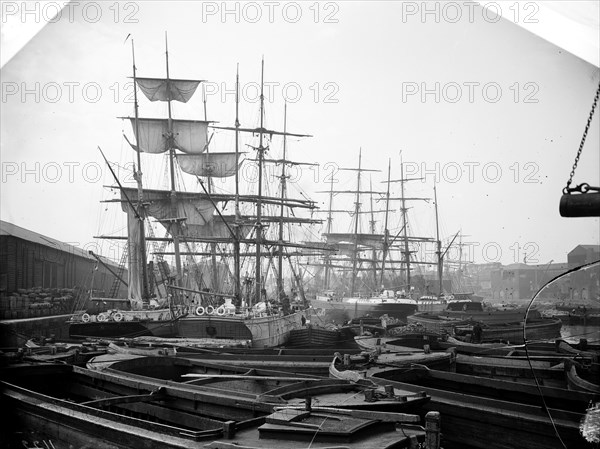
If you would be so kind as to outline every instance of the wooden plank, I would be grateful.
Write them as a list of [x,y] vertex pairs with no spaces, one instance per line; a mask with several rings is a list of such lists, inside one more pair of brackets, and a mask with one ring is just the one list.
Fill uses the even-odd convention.
[[[332,413],[359,418],[377,420],[385,422],[420,423],[420,415],[391,412],[383,412],[363,410],[359,410],[343,409],[331,407],[311,407],[311,411],[324,412]],[[304,410],[300,407],[276,407],[275,411],[292,410]]]
[[134,395],[120,396],[109,398],[92,400],[80,403],[83,405],[94,407],[104,407],[123,404],[147,402],[161,401],[167,398],[167,397],[163,390],[160,389],[149,394],[141,395]]
[[[226,405],[222,407],[212,404],[208,404],[203,402],[195,406],[195,404],[177,400],[169,401],[169,407],[154,404],[150,402],[125,404],[119,405],[120,408],[133,412],[154,417],[165,422],[177,423],[177,427],[182,426],[189,428],[216,428],[221,425],[220,419],[233,419],[237,421],[245,420],[255,416],[253,410],[233,409]],[[109,388],[109,391],[100,390],[95,387],[78,384],[71,390],[79,396],[108,398],[116,396],[123,396],[123,390]],[[110,387],[106,383],[105,388]]]
[[[36,416],[44,420],[58,424],[62,432],[69,432],[71,428],[84,435],[86,440],[101,437],[103,443],[108,442],[118,443],[118,447],[145,447],[159,444],[165,447],[189,447],[190,439],[197,439],[210,437],[217,438],[222,434],[222,423],[218,422],[210,425],[211,429],[196,431],[183,428],[178,425],[181,421],[177,421],[175,426],[143,420],[84,406],[64,400],[50,397],[24,388],[8,384],[3,384],[3,395],[17,401],[18,407],[30,416]],[[174,438],[179,443],[173,446]]]
[[187,373],[189,374],[184,374],[180,377],[191,378],[198,378],[233,379],[267,380],[284,381],[307,381],[314,380],[314,378],[298,377],[260,376],[248,375],[240,375],[224,374],[220,375],[216,374],[207,374]]
[[[426,391],[433,399],[423,407],[427,410],[440,411],[444,424],[444,434],[448,441],[484,449],[511,449],[517,447],[525,447],[532,449],[561,448],[553,432],[548,416],[538,407],[516,404],[503,401],[480,398],[458,393],[452,393],[432,388],[425,388],[404,383],[374,378],[377,384],[391,383],[395,388],[417,391]],[[579,421],[583,415],[550,409],[554,422],[562,436],[568,443],[583,442],[583,438],[578,435]],[[569,447],[580,447],[573,445]]]

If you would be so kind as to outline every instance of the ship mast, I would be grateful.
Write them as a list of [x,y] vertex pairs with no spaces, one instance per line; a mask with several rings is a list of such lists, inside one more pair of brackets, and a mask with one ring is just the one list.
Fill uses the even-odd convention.
[[[139,245],[142,273],[142,302],[149,302],[149,288],[147,268],[147,260],[145,234],[145,213],[143,203],[143,188],[142,179],[141,158],[140,151],[137,151],[137,170],[134,176],[137,183],[138,202],[137,207],[140,235]],[[136,80],[136,69],[135,60],[134,41],[132,38],[132,54],[133,70],[134,92],[134,111],[136,135],[139,135],[139,117]]]
[[[406,267],[407,275],[406,287],[410,296],[411,281],[410,270],[410,265],[432,265],[432,262],[414,261],[410,261],[410,255],[409,242],[429,242],[434,240],[427,237],[408,237],[408,226],[406,201],[429,201],[429,198],[413,197],[406,197],[404,190],[404,183],[410,181],[422,180],[424,178],[404,178],[403,164],[401,159],[401,179],[391,180],[391,160],[388,165],[388,180],[383,182],[387,182],[386,203],[386,211],[384,241],[383,243],[384,249],[382,264],[382,269],[381,280],[383,285],[384,274],[386,261],[386,257],[397,239],[402,236],[403,242],[403,247],[401,251],[405,256],[399,262]],[[391,239],[389,234],[388,225],[389,201],[400,201],[401,205],[400,209],[402,213],[402,226],[399,232]],[[400,183],[401,187],[401,196],[396,198],[390,198],[390,183]],[[397,261],[389,260],[390,264]]]
[[[262,185],[263,179],[263,168],[265,162],[279,162],[265,159],[264,154],[268,149],[265,139],[266,135],[278,135],[300,137],[311,137],[307,135],[264,129],[264,122],[265,110],[264,105],[264,58],[261,63],[260,127],[252,128],[241,128],[239,120],[239,65],[236,77],[236,118],[234,127],[211,126],[212,128],[235,131],[236,161],[240,154],[239,147],[239,132],[248,132],[259,136],[259,143],[257,147],[253,147],[258,153],[258,190],[257,195],[250,196],[239,196],[239,164],[233,171],[235,178],[235,232],[224,222],[234,240],[234,256],[235,260],[234,275],[236,282],[235,290],[239,302],[241,300],[240,245],[242,239],[240,235],[240,228],[242,224],[242,217],[240,213],[239,203],[243,201],[255,203],[256,207],[255,228],[256,232],[255,239],[249,243],[255,243],[255,293],[253,298],[249,293],[248,305],[252,305],[252,300],[256,303],[260,302],[264,285],[264,281],[261,266],[261,251],[265,239],[263,235],[263,220],[270,221],[276,217],[263,217],[262,204],[275,204],[287,207],[304,207],[313,209],[315,207],[312,201],[283,199],[279,197],[263,197]],[[275,222],[285,221],[281,217],[277,217]],[[277,246],[287,246],[283,241]],[[295,219],[296,223],[305,221]]]
[[437,197],[436,185],[434,180],[434,196],[435,212],[436,226],[436,230],[437,252],[436,250],[437,257],[438,279],[439,285],[439,289],[438,296],[441,296],[443,293],[442,276],[443,278],[443,260],[441,248],[441,242],[439,234],[438,206]]
[[[182,239],[198,241],[206,241],[213,244],[213,273],[218,277],[218,271],[214,269],[216,261],[216,245],[219,241],[219,236],[215,236],[217,223],[213,223],[213,214],[215,210],[221,215],[210,194],[214,187],[212,178],[234,176],[238,153],[209,153],[208,121],[188,120],[177,120],[173,118],[172,101],[186,103],[191,99],[202,80],[172,79],[170,73],[167,36],[165,32],[165,56],[166,78],[140,78],[136,75],[134,80],[136,85],[150,101],[167,101],[168,111],[168,118],[139,118],[136,111],[136,118],[129,117],[136,135],[137,144],[129,143],[135,151],[159,155],[168,152],[170,176],[170,188],[164,190],[144,191],[145,199],[159,206],[144,210],[144,215],[151,215],[163,225],[169,234],[168,241],[173,244],[177,271],[172,287],[180,287],[183,279],[180,243]],[[184,172],[195,176],[204,187],[201,177],[208,178],[209,186],[204,195],[199,193],[181,193],[176,191],[176,157],[178,165]],[[229,201],[228,195],[219,194],[216,201]],[[221,217],[234,239],[235,236],[225,219]],[[204,114],[207,115],[206,97],[204,96]],[[123,203],[127,194],[124,190],[120,201]],[[136,297],[141,296],[139,292],[142,288],[138,284]],[[134,234],[131,240],[137,242],[138,236]],[[218,278],[211,283],[216,286],[218,282]],[[170,254],[160,251],[161,255]],[[137,216],[137,206],[134,210]]]
[[234,293],[237,304],[235,305],[237,306],[241,305],[241,285],[240,254],[240,225],[241,215],[239,207],[239,165],[237,162],[239,159],[239,129],[240,125],[239,118],[239,63],[236,68],[236,106],[235,129],[235,150],[236,158],[235,181],[235,220],[236,224],[235,229],[236,238],[234,240]]
[[[334,190],[333,192],[334,177],[332,173],[330,185],[329,200],[329,207],[327,221],[326,233],[329,234],[331,233],[332,224],[333,216],[332,218],[333,209],[332,211],[333,201]],[[330,279],[331,261],[331,257],[328,251],[325,257],[325,288],[327,291],[330,287]]]
[[358,230],[359,224],[360,202],[360,191],[361,169],[362,151],[362,147],[359,150],[359,162],[358,166],[357,187],[355,206],[354,238],[353,257],[353,263],[352,274],[351,287],[350,294],[353,295],[354,293],[356,278],[357,274],[356,267],[357,269],[358,249]]
[[382,263],[381,272],[380,283],[383,287],[384,283],[385,264],[389,246],[389,233],[388,226],[389,210],[390,194],[391,172],[391,157],[388,161],[388,174],[386,196],[385,216],[384,223],[384,237],[382,253]]
[[[374,214],[373,195],[372,179],[370,176],[370,211],[371,219],[369,223],[370,225],[370,231],[372,235],[375,235],[375,228],[376,222]],[[376,254],[376,247],[374,246],[372,250],[372,258],[373,280],[373,284],[376,289],[377,277]]]
[[462,246],[463,248],[462,239],[462,234],[460,234],[459,241],[459,259],[458,272],[460,277],[459,280],[460,281],[458,286],[461,290],[463,287],[461,282],[462,280]]
[[283,238],[284,216],[284,203],[286,192],[286,173],[285,169],[286,163],[286,146],[287,138],[286,140],[287,124],[287,101],[284,105],[284,114],[283,157],[282,167],[280,179],[281,179],[281,202],[280,211],[279,234],[278,261],[277,288],[278,296],[280,300],[285,296],[282,274],[283,268]]
[[263,164],[265,147],[263,147],[264,129],[264,57],[261,62],[261,81],[260,104],[260,125],[258,153],[258,196],[256,206],[256,255],[255,278],[255,303],[259,303],[261,300],[262,282],[261,269],[261,254],[262,226],[262,190]]
[[[180,251],[179,242],[179,226],[177,214],[177,203],[175,183],[175,171],[174,167],[175,151],[172,116],[171,95],[169,90],[167,90],[168,120],[168,125],[167,138],[169,158],[171,194],[170,192],[171,210],[172,216],[169,228],[173,241],[176,265],[176,286],[181,287],[182,272]],[[168,47],[167,33],[165,31],[165,51],[166,73],[166,81],[168,86],[170,81]]]
[[[360,194],[374,193],[379,194],[383,194],[383,192],[369,190],[363,191],[360,190],[361,172],[378,172],[381,170],[366,169],[362,168],[362,148],[359,151],[359,164],[358,168],[342,168],[338,167],[336,171],[348,171],[357,172],[357,186],[356,190],[333,190],[334,179],[332,175],[330,190],[317,192],[318,193],[329,193],[329,209],[321,212],[328,212],[326,232],[324,234],[328,243],[339,244],[351,240],[353,253],[352,270],[351,294],[353,294],[356,283],[357,273],[361,268],[357,266],[359,261],[358,253],[359,251],[359,243],[371,246],[378,236],[370,234],[359,234],[359,218],[361,213],[367,213],[384,212],[382,211],[368,211],[362,212],[360,209]],[[355,219],[353,232],[343,233],[331,233],[333,212],[341,212],[348,213],[348,210],[333,210],[333,198],[334,194],[351,194],[355,195],[354,212]],[[325,255],[325,287],[329,289],[329,284],[331,273],[331,268],[333,268],[331,256],[328,254]]]
[[[404,173],[403,164],[401,158],[401,179],[395,180],[389,180],[388,183],[395,182],[399,182],[401,187],[401,196],[398,198],[393,198],[401,201],[402,222],[402,229],[387,247],[391,246],[400,235],[402,232],[404,247],[403,249],[404,257],[402,261],[406,268],[406,287],[409,298],[411,294],[411,274],[410,270],[411,266],[410,256],[409,241],[423,241],[421,242],[431,241],[432,239],[420,237],[413,238],[409,238],[408,233],[408,226],[406,201],[410,201],[419,200],[428,201],[430,198],[407,198],[405,195],[404,186],[405,182],[419,180],[424,178],[404,178]],[[420,262],[416,261],[412,264],[432,264],[428,262]]]
[[[219,284],[219,280],[216,255],[217,247],[216,243],[212,242],[210,243],[211,263],[212,268],[211,273],[211,282],[212,290],[215,291],[217,290]],[[205,93],[205,88],[203,83],[202,88],[202,95],[204,110],[204,120],[207,121],[207,101]],[[208,185],[207,190],[209,197],[212,193],[213,182],[209,171],[207,178],[207,183]],[[210,225],[211,229],[214,233],[214,220],[211,220]],[[205,155],[209,155],[209,146],[207,143]],[[208,127],[206,130],[206,141],[209,142],[208,135]]]
[[406,269],[406,289],[408,297],[411,297],[411,287],[410,264],[410,255],[408,243],[407,224],[407,214],[406,201],[404,191],[404,183],[405,181],[402,160],[401,162],[401,205],[403,228],[404,250],[404,258]]

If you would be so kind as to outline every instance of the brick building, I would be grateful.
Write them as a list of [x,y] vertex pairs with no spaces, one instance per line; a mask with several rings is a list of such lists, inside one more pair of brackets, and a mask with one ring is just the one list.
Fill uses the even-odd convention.
[[[567,271],[569,267],[566,263],[551,263],[535,265],[530,265],[523,263],[517,263],[500,267],[492,271],[490,283],[491,283],[492,298],[508,302],[515,300],[531,299],[536,293],[541,288],[549,281],[558,275]],[[564,299],[565,293],[558,282],[556,285],[546,287],[542,293],[541,298],[552,299],[550,298]]]
[[[598,300],[600,300],[600,267],[596,266],[576,271],[569,275],[565,287],[567,294],[566,300],[583,303],[591,303],[595,302],[597,307]],[[598,261],[600,260],[600,245],[578,245],[573,250],[568,253],[567,259],[569,268],[573,268]]]

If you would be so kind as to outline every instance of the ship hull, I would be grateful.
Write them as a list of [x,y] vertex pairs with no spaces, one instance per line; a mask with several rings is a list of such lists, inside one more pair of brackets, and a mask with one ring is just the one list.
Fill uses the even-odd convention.
[[563,323],[558,319],[544,319],[528,322],[526,323],[524,332],[523,323],[517,324],[493,325],[483,329],[482,341],[507,341],[514,344],[525,344],[524,335],[527,340],[552,340],[561,337],[560,331]]
[[291,331],[302,327],[302,312],[296,312],[286,316],[272,315],[245,318],[243,315],[223,316],[214,315],[188,316],[180,319],[178,323],[178,336],[182,338],[220,338],[225,339],[252,340],[252,347],[261,348],[278,346],[284,344],[288,341]]
[[72,323],[69,326],[69,338],[84,338],[88,337],[107,338],[133,337],[144,336],[167,337],[175,337],[177,333],[176,325],[172,320],[166,321],[140,320],[142,321],[124,321],[118,322],[112,321],[102,322],[90,322],[86,323],[82,322]]
[[[446,319],[461,320],[470,320],[479,321],[488,324],[493,324],[522,321],[524,319],[526,312],[526,308],[518,308],[520,309],[498,310],[493,309],[482,311],[471,311],[445,310],[437,314],[439,316]],[[532,310],[527,314],[529,319],[538,319],[540,316],[538,310]]]
[[332,319],[336,321],[346,321],[368,315],[374,317],[378,317],[385,315],[399,319],[404,319],[408,316],[416,312],[418,307],[416,303],[385,301],[376,301],[372,300],[358,301],[354,298],[345,298],[339,301],[334,300],[320,299],[320,296],[315,299],[311,300],[311,306],[316,310],[319,315],[324,315],[326,319]]
[[[523,344],[524,340],[523,321],[513,322],[503,322],[494,321],[490,322],[483,322],[481,342],[507,341],[513,344]],[[468,319],[464,320],[458,319],[445,319],[439,316],[419,313],[408,317],[407,320],[409,324],[418,324],[431,331],[438,332],[446,332],[452,334],[456,331],[462,332],[466,334],[472,332],[473,319]],[[527,321],[525,325],[525,333],[527,340],[550,340],[560,337],[561,321],[557,319],[539,319]]]
[[448,304],[444,301],[430,300],[418,300],[418,312],[427,312],[432,313],[441,312],[445,310]]

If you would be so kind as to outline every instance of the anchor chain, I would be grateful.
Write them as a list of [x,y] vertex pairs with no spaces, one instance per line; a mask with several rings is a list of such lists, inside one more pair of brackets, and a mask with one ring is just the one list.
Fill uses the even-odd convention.
[[570,186],[578,164],[592,120],[598,101],[600,94],[600,82],[594,98],[592,107],[590,112],[588,118],[574,163],[568,180],[566,185],[563,189],[563,194],[567,195],[573,192],[578,192],[584,194],[590,191],[600,191],[600,187],[591,187],[588,183],[584,183],[572,188]]

